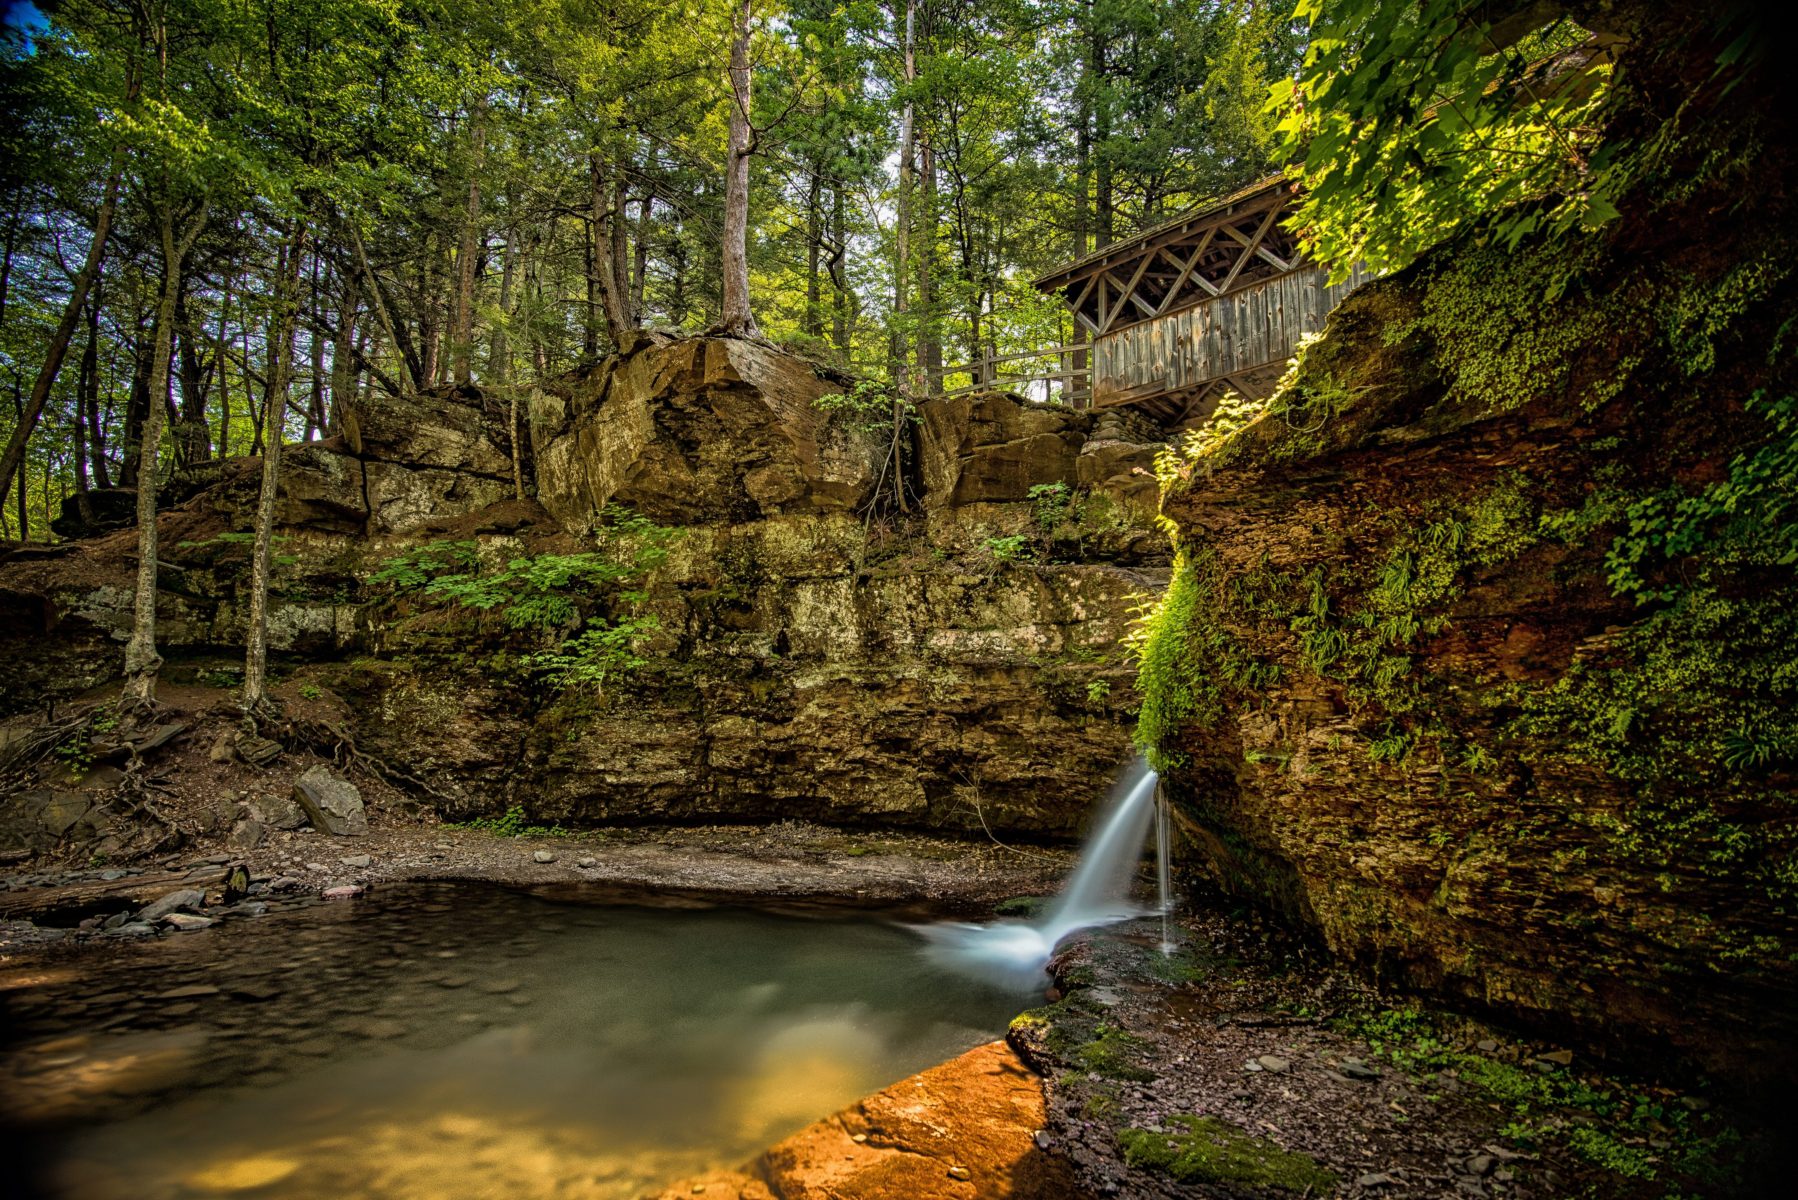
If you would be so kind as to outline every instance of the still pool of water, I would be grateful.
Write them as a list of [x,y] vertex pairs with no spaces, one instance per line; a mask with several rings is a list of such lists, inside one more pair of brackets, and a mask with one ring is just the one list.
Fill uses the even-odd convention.
[[30,1153],[10,1162],[31,1175],[24,1194],[71,1200],[156,1200],[233,1195],[299,1200],[327,1196],[406,1200],[634,1197],[689,1173],[743,1162],[766,1145],[896,1080],[997,1036],[1031,996],[992,988],[930,965],[910,932],[869,916],[795,917],[742,909],[569,904],[479,885],[412,885],[144,943],[70,954],[45,967],[0,969],[8,1039],[0,1065],[0,1109]]

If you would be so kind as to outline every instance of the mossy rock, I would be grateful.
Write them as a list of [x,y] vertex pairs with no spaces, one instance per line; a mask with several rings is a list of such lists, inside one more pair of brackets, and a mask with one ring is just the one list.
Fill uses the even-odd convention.
[[1212,1117],[1179,1116],[1168,1121],[1186,1132],[1157,1132],[1134,1127],[1118,1134],[1127,1165],[1164,1171],[1181,1182],[1235,1184],[1313,1194],[1329,1193],[1336,1185],[1336,1176],[1306,1155],[1285,1150],[1269,1140],[1250,1135],[1234,1126]]

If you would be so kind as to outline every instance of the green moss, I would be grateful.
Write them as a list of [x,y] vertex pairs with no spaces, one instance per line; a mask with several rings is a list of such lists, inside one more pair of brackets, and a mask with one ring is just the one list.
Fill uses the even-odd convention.
[[1177,1116],[1167,1122],[1184,1132],[1157,1132],[1133,1127],[1118,1134],[1127,1164],[1165,1172],[1181,1182],[1231,1184],[1273,1188],[1302,1193],[1325,1193],[1335,1188],[1337,1177],[1307,1155],[1286,1151],[1268,1139],[1253,1136],[1232,1125],[1211,1117]]
[[1134,1059],[1146,1045],[1141,1038],[1109,1023],[1101,1021],[1096,1025],[1093,1039],[1075,1048],[1070,1055],[1072,1061],[1088,1071],[1108,1078],[1147,1083],[1157,1078],[1155,1073],[1139,1066]]

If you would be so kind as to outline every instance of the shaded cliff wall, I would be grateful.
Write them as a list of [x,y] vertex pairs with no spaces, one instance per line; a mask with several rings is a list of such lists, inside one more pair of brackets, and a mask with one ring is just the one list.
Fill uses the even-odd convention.
[[1789,1066],[1798,1025],[1798,801],[1797,416],[1791,353],[1798,308],[1788,113],[1751,85],[1720,95],[1700,15],[1614,5],[1632,37],[1620,60],[1617,122],[1649,158],[1619,220],[1598,234],[1503,251],[1472,235],[1351,296],[1257,421],[1208,453],[1194,452],[1170,479],[1162,510],[1177,528],[1178,564],[1145,656],[1143,732],[1164,757],[1199,875],[1314,926],[1335,950],[1379,972],[1604,1044],[1651,1039],[1764,1078]]
[[[923,404],[907,460],[908,512],[875,503],[885,446],[823,400],[849,383],[750,342],[650,337],[634,350],[522,397],[530,434],[521,456],[533,497],[513,500],[509,399],[466,388],[376,403],[352,414],[345,438],[293,448],[285,457],[271,641],[290,687],[320,688],[345,701],[358,744],[430,782],[448,816],[497,813],[514,804],[541,822],[819,819],[853,823],[1071,834],[1129,750],[1133,674],[1120,647],[1132,608],[1166,582],[1166,541],[1153,532],[1152,446],[1123,421],[991,395]],[[436,545],[490,570],[516,560],[595,551],[619,505],[674,531],[665,560],[637,585],[631,612],[654,619],[632,646],[640,665],[595,689],[551,688],[527,662],[546,637],[415,588],[400,595],[374,578],[397,557]],[[127,528],[0,563],[0,673],[11,710],[112,681],[130,624],[132,532]],[[240,656],[257,463],[234,459],[165,493],[160,639],[173,671],[228,685]],[[597,613],[618,600],[596,594],[571,600]]]

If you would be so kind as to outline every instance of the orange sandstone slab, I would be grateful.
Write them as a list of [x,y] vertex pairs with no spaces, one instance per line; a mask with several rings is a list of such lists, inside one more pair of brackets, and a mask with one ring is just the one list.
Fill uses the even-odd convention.
[[696,1195],[715,1200],[1056,1200],[1069,1200],[1080,1193],[1066,1165],[1037,1147],[1033,1134],[1044,1125],[1045,1108],[1040,1081],[1004,1041],[995,1041],[891,1086],[769,1148],[756,1161],[737,1171],[717,1172],[685,1180],[658,1194],[656,1200],[689,1200]]

